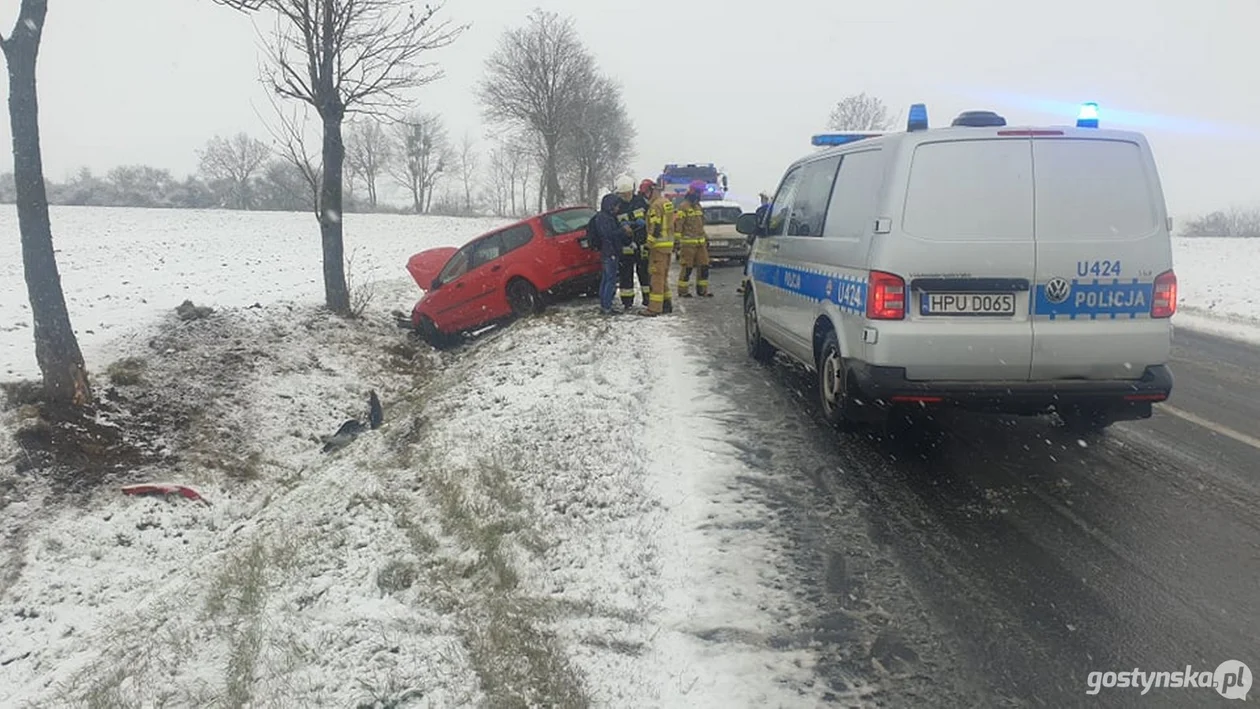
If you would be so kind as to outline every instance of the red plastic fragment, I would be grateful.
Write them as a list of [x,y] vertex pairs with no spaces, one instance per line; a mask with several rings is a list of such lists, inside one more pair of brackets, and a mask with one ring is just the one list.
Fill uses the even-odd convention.
[[124,494],[133,495],[164,495],[177,494],[188,499],[209,504],[207,500],[191,487],[185,485],[172,483],[144,483],[124,486],[120,489]]

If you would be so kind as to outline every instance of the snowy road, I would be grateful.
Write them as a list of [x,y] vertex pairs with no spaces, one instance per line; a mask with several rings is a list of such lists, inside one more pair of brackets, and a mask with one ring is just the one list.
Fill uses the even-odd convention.
[[757,367],[744,355],[736,269],[715,268],[716,298],[685,301],[688,338],[697,351],[708,351],[715,384],[743,406],[729,422],[731,436],[743,436],[748,459],[773,472],[766,496],[780,499],[802,597],[814,607],[825,659],[821,667],[837,682],[857,667],[847,628],[829,627],[838,609],[857,603],[887,610],[891,635],[917,656],[897,682],[889,682],[891,705],[1071,706],[1098,699],[1108,706],[1181,706],[1225,701],[1211,689],[1104,689],[1102,698],[1085,695],[1092,671],[1212,671],[1231,658],[1256,667],[1255,641],[1260,629],[1260,383],[1255,376],[1260,359],[1257,349],[1179,329],[1175,337],[1175,396],[1149,421],[1119,424],[1098,441],[1078,441],[1039,419],[1015,420],[959,415],[942,417],[930,442],[876,441],[868,434],[837,435],[817,423],[810,377],[782,361],[768,369]]

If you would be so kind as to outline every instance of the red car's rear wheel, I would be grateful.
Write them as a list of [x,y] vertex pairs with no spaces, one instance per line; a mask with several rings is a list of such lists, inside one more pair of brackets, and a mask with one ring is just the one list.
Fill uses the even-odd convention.
[[527,280],[518,277],[513,279],[507,284],[506,291],[507,299],[514,316],[523,317],[537,313],[542,310],[542,300],[536,288]]

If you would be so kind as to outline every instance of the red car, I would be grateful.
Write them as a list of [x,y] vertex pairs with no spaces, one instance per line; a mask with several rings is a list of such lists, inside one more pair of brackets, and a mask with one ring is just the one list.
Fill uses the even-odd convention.
[[600,255],[585,246],[585,228],[595,211],[588,207],[567,207],[546,212],[477,237],[461,248],[441,247],[418,253],[410,258],[406,268],[425,293],[414,306],[410,324],[427,341],[437,347],[452,342],[462,333],[507,319],[541,311],[544,296],[572,292],[596,292],[600,274]]

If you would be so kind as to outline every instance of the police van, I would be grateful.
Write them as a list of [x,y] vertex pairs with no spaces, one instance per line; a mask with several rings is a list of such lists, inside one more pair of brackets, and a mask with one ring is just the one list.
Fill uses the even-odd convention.
[[1084,104],[1074,127],[1015,127],[991,111],[965,111],[947,127],[929,129],[925,105],[914,104],[904,132],[823,134],[812,138],[818,150],[788,166],[762,224],[753,214],[742,215],[736,228],[743,234],[756,234],[744,304],[747,346],[752,356],[768,363],[779,350],[815,372],[823,413],[832,424],[882,420],[895,405],[951,405],[979,411],[1032,415],[1054,412],[1069,426],[1097,430],[1117,421],[1149,418],[1153,404],[1169,397],[1173,381],[1168,363],[1177,290],[1171,251],[1171,224],[1152,152],[1143,134],[1099,128],[1097,104]]

